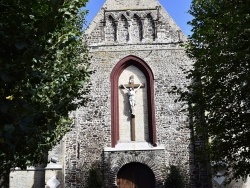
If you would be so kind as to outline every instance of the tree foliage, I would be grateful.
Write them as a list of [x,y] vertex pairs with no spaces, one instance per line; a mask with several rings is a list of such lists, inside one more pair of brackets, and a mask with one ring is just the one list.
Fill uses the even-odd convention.
[[34,1],[28,0],[1,0],[0,5],[0,116],[0,175],[7,174],[12,167],[19,167],[24,168],[27,166],[42,163],[46,160],[44,156],[51,147],[58,142],[70,127],[71,121],[68,117],[68,113],[73,110],[78,106],[86,103],[85,95],[88,89],[83,89],[83,85],[88,79],[91,73],[88,69],[89,63],[89,59],[87,49],[83,42],[81,31],[84,23],[84,18],[85,12],[81,12],[81,7],[85,6],[87,0],[38,0]]
[[194,126],[198,134],[206,134],[210,139],[209,148],[211,160],[215,162],[224,162],[235,178],[244,177],[250,173],[250,73],[250,0],[193,0],[189,13],[195,18],[190,23],[193,28],[193,33],[190,37],[187,47],[187,54],[195,61],[192,70],[188,71],[188,76],[192,81],[188,88],[188,92],[182,92],[180,100],[186,101],[190,106],[189,110],[192,111]]
[[89,188],[99,188],[103,187],[103,183],[101,170],[98,164],[93,164],[89,170],[88,173],[88,177],[86,183],[86,187]]
[[164,187],[167,188],[182,188],[186,187],[184,185],[184,178],[179,167],[177,166],[175,166],[171,165],[168,170],[168,173],[166,179],[164,183]]

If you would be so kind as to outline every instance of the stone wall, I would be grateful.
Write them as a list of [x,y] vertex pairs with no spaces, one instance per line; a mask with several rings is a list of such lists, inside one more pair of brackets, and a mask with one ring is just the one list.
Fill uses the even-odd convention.
[[10,173],[10,183],[9,187],[12,188],[44,188],[45,184],[45,173],[44,169],[36,169],[32,168],[25,171],[17,170],[14,171]]

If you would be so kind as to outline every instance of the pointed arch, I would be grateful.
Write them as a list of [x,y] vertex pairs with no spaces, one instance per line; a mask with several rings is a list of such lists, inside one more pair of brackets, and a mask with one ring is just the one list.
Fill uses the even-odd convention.
[[143,39],[143,26],[141,18],[136,14],[134,14],[133,19],[133,28],[134,34],[133,32],[134,38],[135,40],[140,41]]
[[117,41],[117,23],[114,18],[110,15],[109,14],[106,25],[106,30],[105,35],[106,41],[110,42],[114,42]]
[[129,40],[129,24],[127,18],[123,15],[125,14],[121,14],[120,20],[118,24],[119,25],[118,28],[119,26],[118,32],[119,30],[118,37],[119,42],[128,42]]
[[111,144],[114,148],[116,144],[119,139],[119,110],[118,91],[119,87],[118,84],[119,77],[124,69],[126,69],[128,66],[132,65],[136,67],[142,71],[146,78],[147,89],[148,113],[148,122],[149,142],[154,146],[156,146],[156,136],[155,115],[154,93],[154,77],[153,73],[151,69],[146,62],[139,58],[135,56],[130,55],[120,60],[113,69],[110,76],[111,86],[111,140]]
[[144,38],[147,39],[151,40],[155,40],[156,36],[155,29],[155,24],[153,18],[150,13],[148,13],[145,18],[144,25]]

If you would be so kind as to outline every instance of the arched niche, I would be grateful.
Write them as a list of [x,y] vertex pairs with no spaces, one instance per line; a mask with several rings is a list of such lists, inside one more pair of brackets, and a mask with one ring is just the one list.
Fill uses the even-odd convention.
[[156,36],[155,31],[155,24],[152,16],[150,15],[152,14],[147,14],[144,20],[144,38],[147,42],[147,40],[151,41],[155,40]]
[[111,73],[110,79],[111,81],[111,143],[112,147],[113,147],[117,144],[120,139],[120,133],[119,135],[120,127],[120,123],[119,96],[119,90],[120,92],[119,83],[119,79],[121,75],[125,69],[131,66],[133,66],[137,69],[145,76],[146,87],[147,113],[147,120],[148,124],[147,128],[148,136],[148,140],[146,140],[154,146],[156,146],[156,138],[155,115],[154,92],[154,78],[153,73],[151,69],[146,62],[139,58],[135,56],[130,55],[120,60],[113,69]]
[[105,38],[107,42],[116,42],[117,40],[117,24],[114,18],[110,15],[109,15],[107,20],[106,23]]
[[118,23],[118,41],[122,43],[128,42],[129,40],[129,24],[127,18],[122,14],[119,22]]
[[136,14],[135,13],[133,17],[132,21],[133,19],[132,26],[132,32],[133,40],[137,42],[138,42],[142,41],[143,37],[143,26],[141,18]]

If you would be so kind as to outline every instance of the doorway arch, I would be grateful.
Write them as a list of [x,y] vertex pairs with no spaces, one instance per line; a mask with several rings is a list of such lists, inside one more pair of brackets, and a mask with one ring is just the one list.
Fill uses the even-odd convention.
[[117,178],[117,184],[119,188],[154,188],[155,186],[155,176],[153,172],[147,165],[137,162],[133,162],[125,165],[118,171]]

